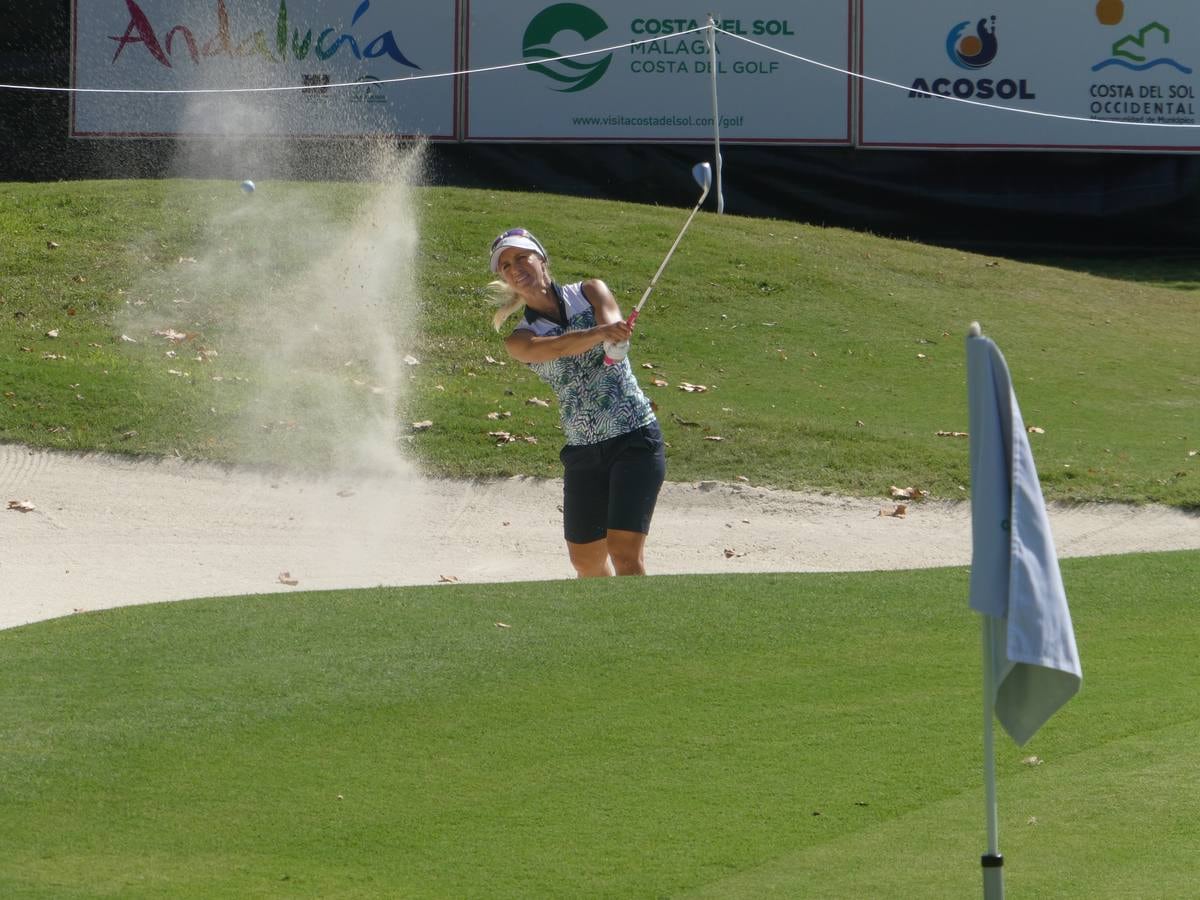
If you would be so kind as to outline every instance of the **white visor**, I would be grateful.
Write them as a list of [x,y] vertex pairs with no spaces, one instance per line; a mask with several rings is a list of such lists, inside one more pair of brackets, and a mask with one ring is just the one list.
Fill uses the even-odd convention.
[[507,235],[495,242],[490,259],[490,270],[497,274],[500,256],[505,249],[512,248],[519,248],[529,250],[538,254],[545,261],[549,261],[545,250],[537,239],[527,233],[523,235]]

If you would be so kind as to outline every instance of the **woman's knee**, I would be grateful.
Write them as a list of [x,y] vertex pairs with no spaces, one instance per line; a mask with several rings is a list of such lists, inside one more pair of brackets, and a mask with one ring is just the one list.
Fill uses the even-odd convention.
[[613,571],[609,563],[609,553],[606,540],[602,540],[583,544],[568,543],[569,558],[579,577],[600,577],[612,575]]
[[617,575],[645,575],[644,560],[644,553],[645,535],[634,532],[609,531],[608,552]]

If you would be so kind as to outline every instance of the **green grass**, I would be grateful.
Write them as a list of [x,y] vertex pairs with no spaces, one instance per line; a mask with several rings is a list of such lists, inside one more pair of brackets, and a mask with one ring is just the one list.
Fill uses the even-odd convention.
[[[664,578],[317,593],[186,602],[85,614],[0,632],[0,895],[7,897],[893,897],[958,898],[979,894],[978,856],[985,846],[980,766],[978,622],[966,606],[966,569],[891,573]],[[998,740],[1001,841],[1013,896],[1112,898],[1193,896],[1198,821],[1197,679],[1192,642],[1163,636],[1192,634],[1200,552],[1063,561],[1085,673],[1083,690],[1023,749]]]
[[[963,335],[973,319],[997,340],[1009,361],[1026,422],[1045,429],[1032,440],[1049,499],[1159,502],[1195,509],[1200,498],[1200,381],[1195,362],[1200,333],[1200,270],[1195,259],[1018,261],[795,223],[703,214],[697,218],[650,301],[635,341],[634,369],[656,403],[670,448],[670,477],[680,480],[748,478],[756,484],[878,495],[892,484],[920,486],[938,497],[963,498],[969,475],[966,442],[935,433],[967,430]],[[232,184],[182,181],[126,181],[0,186],[0,230],[7,256],[0,278],[0,440],[67,449],[180,455],[256,463],[286,460],[322,468],[337,456],[337,442],[379,406],[363,389],[374,375],[352,332],[346,345],[304,344],[313,280],[334,263],[316,252],[322,241],[364,224],[374,185],[267,183],[249,202]],[[596,275],[606,279],[626,308],[636,302],[682,222],[683,210],[540,195],[440,188],[418,190],[390,215],[419,225],[416,319],[400,329],[396,355],[411,354],[422,362],[400,373],[405,392],[391,409],[412,456],[431,474],[467,477],[559,473],[557,411],[525,403],[549,392],[530,372],[505,361],[502,346],[489,327],[484,249],[494,233],[517,222],[530,226],[547,242],[560,280]],[[172,327],[195,335],[170,362],[151,327]],[[288,405],[263,375],[289,346],[284,382],[299,400]],[[538,439],[497,447],[487,432],[501,429]],[[194,361],[200,346],[220,351],[209,363]],[[432,420],[430,430],[409,434],[408,422]],[[679,391],[683,381],[708,386],[705,394]],[[319,400],[335,397],[337,415]],[[336,308],[338,289],[322,295]],[[498,424],[489,412],[513,413]]]

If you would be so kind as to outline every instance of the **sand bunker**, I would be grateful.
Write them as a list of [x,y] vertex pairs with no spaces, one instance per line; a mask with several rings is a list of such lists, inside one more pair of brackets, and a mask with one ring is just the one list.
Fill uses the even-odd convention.
[[[561,481],[518,477],[493,482],[429,480],[410,475],[310,478],[176,460],[136,460],[113,456],[55,453],[4,444],[0,454],[0,627],[115,606],[207,596],[356,587],[572,578],[561,535]],[[651,574],[884,570],[970,564],[970,511],[968,502],[929,501],[910,504],[904,519],[879,515],[886,502],[704,482],[665,485],[646,552]],[[1200,548],[1200,517],[1162,506],[1051,505],[1051,522],[1059,554],[1063,557]],[[10,499],[31,502],[31,512],[4,509]]]

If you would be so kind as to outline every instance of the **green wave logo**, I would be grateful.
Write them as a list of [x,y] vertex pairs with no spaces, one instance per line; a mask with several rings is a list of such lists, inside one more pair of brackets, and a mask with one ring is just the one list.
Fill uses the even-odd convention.
[[552,59],[561,54],[552,47],[553,40],[563,32],[574,32],[588,42],[608,29],[607,24],[593,9],[576,3],[560,3],[548,7],[534,17],[528,25],[523,38],[524,59],[547,59],[553,62],[531,64],[527,67],[565,86],[553,88],[561,92],[577,92],[587,89],[599,81],[606,72],[613,58],[611,53],[596,62],[583,62],[576,59]]

